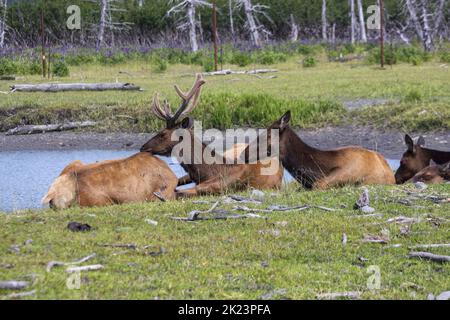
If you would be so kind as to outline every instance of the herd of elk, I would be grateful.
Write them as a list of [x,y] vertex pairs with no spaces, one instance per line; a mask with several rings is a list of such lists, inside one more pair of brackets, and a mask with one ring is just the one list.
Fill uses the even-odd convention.
[[[219,194],[229,190],[242,190],[250,187],[260,189],[281,188],[284,168],[300,183],[307,189],[324,189],[346,185],[364,185],[375,184],[388,185],[410,181],[420,181],[428,183],[440,183],[449,180],[450,169],[450,152],[439,151],[424,148],[424,140],[421,136],[416,144],[408,134],[405,138],[408,149],[403,155],[400,166],[395,175],[382,154],[359,147],[347,147],[330,150],[320,150],[305,143],[290,126],[291,115],[289,111],[269,127],[264,138],[268,146],[272,146],[272,130],[278,131],[279,151],[276,155],[270,147],[266,156],[250,161],[252,147],[262,139],[262,135],[252,142],[243,144],[236,144],[221,155],[197,138],[193,131],[193,119],[188,116],[198,105],[204,80],[199,74],[190,92],[185,93],[175,86],[176,91],[182,101],[175,114],[167,100],[162,106],[156,93],[153,99],[151,110],[158,119],[165,121],[166,127],[153,137],[141,148],[141,152],[125,159],[105,161],[93,164],[86,164],[76,161],[67,166],[56,179],[43,199],[43,203],[55,209],[62,209],[77,205],[85,207],[169,199],[211,194]],[[189,133],[190,146],[199,145],[201,150],[197,154],[194,147],[190,149],[189,154],[178,154],[177,158],[188,175],[178,179],[165,162],[155,156],[170,156],[174,148],[184,141],[173,137],[179,128]],[[211,155],[217,160],[212,163],[204,160],[205,153]],[[196,186],[181,190],[176,187],[195,182]],[[278,169],[269,174],[263,170],[274,166]],[[236,160],[245,159],[243,163]],[[192,161],[185,161],[186,157]]]
[[[250,187],[262,189],[279,188],[282,184],[284,169],[278,164],[275,174],[265,175],[261,172],[263,168],[272,166],[272,160],[278,163],[278,159],[274,158],[267,161],[259,161],[253,164],[237,164],[239,161],[227,161],[228,156],[237,159],[247,146],[240,144],[222,155],[215,154],[216,161],[208,165],[203,157],[208,146],[201,141],[197,143],[193,130],[193,120],[189,118],[179,119],[193,111],[197,105],[202,86],[205,82],[199,75],[190,92],[185,94],[175,85],[176,91],[182,100],[181,105],[173,115],[170,106],[166,101],[162,107],[156,94],[153,100],[152,111],[156,117],[166,122],[166,128],[153,137],[141,148],[141,152],[149,152],[156,155],[169,156],[175,146],[181,142],[172,139],[173,133],[179,129],[188,129],[191,147],[196,143],[201,144],[201,152],[195,154],[195,148],[191,148],[189,157],[182,155],[178,160],[189,176],[181,178],[179,185],[195,182],[196,186],[191,188],[177,191],[178,197],[185,197],[210,194],[218,194],[230,189],[241,190]],[[185,162],[186,157],[192,161]]]
[[419,172],[429,166],[431,161],[438,165],[443,165],[450,161],[450,152],[448,152],[430,149],[424,147],[425,143],[425,139],[420,135],[416,144],[409,135],[405,135],[405,142],[407,147],[407,151],[403,155],[400,162],[400,166],[395,175],[396,181],[398,184],[402,184],[408,181],[412,178]]

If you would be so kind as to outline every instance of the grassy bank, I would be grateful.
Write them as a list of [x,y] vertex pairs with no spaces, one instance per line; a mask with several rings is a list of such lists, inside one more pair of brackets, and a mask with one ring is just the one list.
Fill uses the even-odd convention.
[[[195,204],[190,200],[185,202],[153,203],[90,209],[72,209],[60,212],[35,211],[13,214],[0,214],[0,280],[26,280],[32,282],[28,290],[37,290],[30,298],[128,299],[132,298],[191,299],[258,299],[268,293],[279,292],[265,297],[273,298],[312,299],[321,293],[351,291],[359,291],[364,299],[425,299],[429,293],[438,294],[449,289],[450,270],[446,264],[408,258],[409,247],[420,244],[449,243],[449,203],[435,203],[423,196],[450,197],[450,185],[441,185],[419,192],[412,186],[390,187],[369,187],[373,206],[382,217],[366,217],[351,208],[362,190],[358,188],[346,188],[321,192],[298,191],[295,186],[290,186],[273,195],[268,192],[262,205],[246,205],[250,207],[263,208],[275,204],[292,206],[302,204],[318,205],[337,209],[333,213],[317,209],[260,214],[268,219],[251,218],[240,220],[215,220],[191,222],[174,221],[170,217],[185,216],[190,210],[210,208],[211,204]],[[103,264],[104,270],[81,273],[81,289],[69,290],[66,286],[68,275],[63,267],[54,267],[51,272],[45,272],[49,261],[74,261],[96,252],[96,257],[84,264]],[[372,273],[368,271],[369,265],[379,267],[381,284],[379,290],[368,290],[367,282]],[[94,229],[86,233],[72,233],[65,228],[71,220],[90,224]],[[405,226],[386,221],[397,216],[420,218],[419,222],[411,224],[408,231],[401,231]],[[365,235],[388,236],[388,244],[363,243]],[[136,244],[137,250],[101,246],[106,244]],[[437,248],[428,250],[438,254],[449,254],[448,248]],[[348,238],[347,244],[341,243],[344,232]],[[0,294],[3,298],[12,292],[2,290]],[[400,204],[399,200],[409,199],[409,205]],[[157,226],[147,223],[148,219],[158,221]],[[386,248],[394,244],[402,244],[400,248]],[[234,206],[222,204],[221,208],[230,209]],[[416,197],[408,196],[408,191],[416,192]],[[219,198],[205,198],[213,202]]]
[[[285,62],[269,66],[280,70],[273,79],[242,75],[208,77],[202,101],[193,115],[204,121],[204,127],[228,128],[239,126],[266,126],[288,109],[292,109],[294,116],[293,123],[298,126],[312,128],[320,126],[353,123],[371,124],[381,128],[387,127],[409,131],[426,131],[450,128],[450,93],[447,85],[450,80],[449,69],[442,67],[440,62],[433,61],[417,66],[402,63],[382,70],[362,62],[334,63],[323,57],[315,68],[303,68],[300,58],[290,58]],[[92,120],[100,122],[94,131],[116,131],[133,132],[154,131],[163,125],[148,111],[154,91],[158,91],[175,106],[179,103],[172,86],[176,82],[186,89],[191,85],[195,73],[201,71],[201,66],[169,65],[168,70],[161,73],[155,72],[150,64],[132,62],[110,66],[96,65],[72,66],[69,78],[57,78],[53,81],[72,82],[132,82],[142,87],[145,92],[118,92],[17,93],[0,96],[0,130],[4,131],[21,124],[43,124],[74,120]],[[363,99],[381,99],[393,101],[388,105],[349,112],[342,106],[342,102]],[[23,76],[14,83],[46,83],[38,76]],[[0,81],[0,91],[7,91],[14,82]],[[251,65],[243,69],[268,67],[263,65]],[[225,65],[234,69],[238,67]]]

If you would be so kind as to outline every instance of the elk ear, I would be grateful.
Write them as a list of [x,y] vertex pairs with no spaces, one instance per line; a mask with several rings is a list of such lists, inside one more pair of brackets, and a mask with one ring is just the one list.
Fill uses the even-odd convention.
[[417,145],[419,145],[421,147],[425,146],[425,140],[423,136],[421,136],[418,138]]
[[448,175],[450,175],[450,162],[446,162],[448,163],[442,165],[440,169],[440,171],[447,174]]
[[438,165],[436,162],[431,159],[429,163],[429,166],[434,166]]
[[191,129],[193,127],[194,123],[193,119],[190,117],[186,117],[188,118],[184,118],[181,123],[181,128],[186,129]]
[[288,126],[291,119],[291,111],[288,111],[280,118],[279,123],[279,127],[282,131],[283,130]]
[[405,143],[408,148],[408,151],[414,152],[414,142],[412,138],[407,134],[405,136]]

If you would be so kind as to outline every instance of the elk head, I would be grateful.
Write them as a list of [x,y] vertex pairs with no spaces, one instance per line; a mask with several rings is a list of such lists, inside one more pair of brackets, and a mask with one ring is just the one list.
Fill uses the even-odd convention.
[[417,143],[414,143],[413,139],[409,135],[405,135],[405,142],[408,150],[404,153],[400,162],[400,166],[395,175],[396,183],[400,184],[404,183],[409,180],[417,173],[429,165],[430,160],[425,153],[423,149],[425,142],[424,138],[421,135],[418,139]]
[[[184,118],[195,109],[198,104],[202,86],[206,83],[203,79],[201,75],[197,75],[196,80],[191,90],[187,93],[182,92],[179,87],[175,85],[175,90],[182,101],[181,104],[175,113],[172,113],[172,109],[170,105],[167,101],[164,101],[163,106],[161,106],[158,92],[154,96],[151,108],[152,113],[159,119],[166,122],[166,128],[161,131],[152,138],[141,148],[141,152],[149,152],[153,154],[166,156],[170,154],[174,146],[180,142],[178,141],[172,141],[172,135],[176,129],[191,129],[194,121],[190,118]],[[179,119],[183,119],[180,122]]]
[[412,179],[413,182],[423,182],[427,184],[436,184],[443,183],[446,181],[450,181],[450,162],[443,165],[439,165],[431,161],[431,165],[423,169],[415,175]]

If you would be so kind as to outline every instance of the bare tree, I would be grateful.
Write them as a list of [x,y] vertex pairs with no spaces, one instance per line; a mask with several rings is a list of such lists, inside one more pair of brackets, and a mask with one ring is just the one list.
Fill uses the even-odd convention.
[[114,35],[114,31],[119,31],[126,30],[130,28],[131,23],[127,22],[122,22],[114,20],[114,12],[123,12],[127,11],[119,6],[124,4],[124,0],[100,0],[100,18],[98,27],[97,46],[96,46],[99,51],[105,41],[105,30],[108,29],[110,30],[111,44],[113,47],[115,38]]
[[0,0],[0,9],[3,9],[2,15],[0,15],[0,48],[3,48],[5,43],[5,37],[6,31],[7,25],[6,27],[7,9],[7,0]]
[[[433,51],[435,47],[434,40],[443,24],[444,16],[444,11],[446,0],[427,1],[423,0],[404,0],[404,3],[409,14],[409,18],[415,30],[415,32],[421,41],[425,50],[428,52]],[[432,11],[434,7],[434,13]]]
[[229,12],[230,24],[230,28],[232,39],[236,38],[235,37],[234,21],[233,14],[233,7],[232,0],[228,0]]
[[359,17],[360,30],[361,42],[366,43],[367,41],[367,37],[365,23],[364,12],[362,2],[362,0],[357,0]]
[[356,39],[356,21],[355,8],[355,4],[354,0],[349,0],[350,11],[351,27],[351,43],[354,44]]
[[263,24],[261,24],[257,16],[259,14],[263,15],[270,21],[272,21],[265,11],[265,10],[270,8],[268,6],[259,4],[253,5],[251,0],[237,0],[237,4],[238,8],[243,7],[245,12],[246,18],[246,26],[250,32],[252,41],[255,46],[259,47],[262,45],[261,36],[260,32],[270,36],[270,32],[265,28]]
[[325,42],[327,39],[327,5],[326,0],[323,0],[322,3],[322,38]]
[[97,41],[97,52],[101,47],[104,41],[104,36],[107,20],[107,16],[108,0],[100,0],[100,12],[99,29]]
[[291,13],[290,18],[291,29],[290,40],[291,42],[295,42],[298,41],[299,29],[299,27],[294,18],[294,15],[292,14]]
[[196,8],[202,6],[206,6],[211,7],[211,4],[206,1],[200,0],[181,0],[183,1],[175,0],[171,0],[171,2],[176,4],[167,12],[167,16],[168,16],[182,12],[184,17],[180,20],[177,28],[182,30],[188,28],[189,30],[189,37],[192,51],[197,52],[199,48],[196,30],[197,26],[196,17]]

